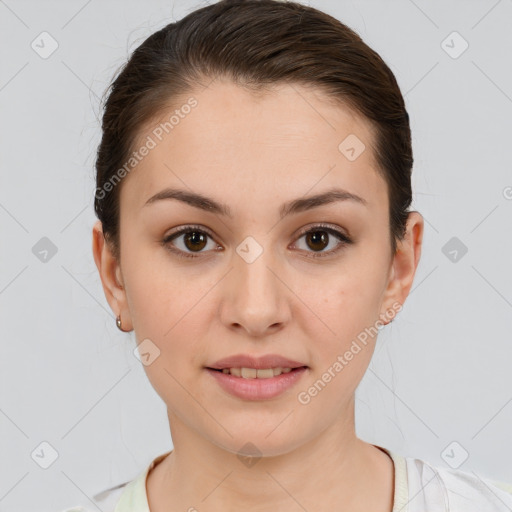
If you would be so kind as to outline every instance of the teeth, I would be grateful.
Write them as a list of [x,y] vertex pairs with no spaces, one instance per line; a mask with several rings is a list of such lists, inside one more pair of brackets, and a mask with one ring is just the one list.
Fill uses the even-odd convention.
[[241,371],[241,375],[242,377],[247,379],[250,378],[252,379],[257,377],[258,370],[257,370],[253,368],[247,368],[243,367],[239,370]]
[[239,377],[250,379],[258,378],[262,379],[269,378],[280,375],[282,373],[289,373],[293,368],[284,368],[280,367],[264,369],[247,368],[243,367],[241,368],[228,368],[222,369],[222,373],[229,374]]

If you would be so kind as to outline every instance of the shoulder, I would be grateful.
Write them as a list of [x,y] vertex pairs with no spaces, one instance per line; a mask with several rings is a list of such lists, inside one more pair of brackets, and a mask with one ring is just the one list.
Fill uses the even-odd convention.
[[512,484],[493,480],[479,475],[473,472],[434,466],[423,460],[414,458],[405,457],[408,484],[409,506],[408,512],[425,512],[432,510],[455,512],[479,512],[484,510],[488,512],[504,512],[512,510]]
[[62,510],[62,512],[97,512],[98,510],[102,510],[102,512],[115,512],[116,506],[125,490],[133,481],[129,481],[102,490],[91,497],[91,504],[83,507],[82,505],[76,506]]
[[91,505],[74,507],[63,510],[62,512],[96,512],[100,510],[103,512],[149,512],[146,490],[146,481],[149,471],[169,453],[168,452],[157,457],[131,480],[119,484],[102,490],[94,495],[91,499]]

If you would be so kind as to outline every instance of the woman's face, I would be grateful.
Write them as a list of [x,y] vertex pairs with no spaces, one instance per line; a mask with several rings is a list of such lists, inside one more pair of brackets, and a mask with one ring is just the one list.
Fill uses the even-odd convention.
[[[258,96],[227,81],[216,81],[205,89],[193,91],[161,117],[163,123],[178,109],[171,129],[162,131],[159,119],[139,136],[151,149],[123,180],[120,198],[120,264],[114,271],[122,287],[101,277],[113,311],[120,312],[124,329],[134,328],[149,380],[168,407],[171,429],[173,420],[213,443],[235,453],[249,441],[263,454],[282,454],[310,440],[329,427],[352,430],[354,392],[366,370],[374,350],[376,326],[390,322],[410,289],[419,253],[405,248],[402,257],[391,255],[387,186],[376,170],[371,147],[371,132],[363,120],[328,102],[321,94],[298,86],[281,85],[272,93]],[[247,380],[210,369],[217,361],[235,355],[262,356],[275,354],[307,368],[264,379]],[[150,199],[168,189],[182,190],[182,198],[199,195],[208,199],[193,205],[179,197]],[[177,229],[192,225],[191,233],[174,235]],[[192,95],[197,102],[192,108],[183,107]],[[422,222],[414,240],[420,246]],[[282,366],[271,361],[264,364],[264,368]],[[317,202],[306,200],[319,194]],[[338,195],[323,195],[336,189]]]

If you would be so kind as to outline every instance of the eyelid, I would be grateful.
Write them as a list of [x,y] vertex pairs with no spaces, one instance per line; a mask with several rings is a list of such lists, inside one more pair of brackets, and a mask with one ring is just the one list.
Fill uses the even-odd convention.
[[177,228],[171,233],[163,238],[168,240],[174,237],[187,232],[196,231],[203,232],[209,235],[212,239],[216,237],[215,236],[212,231],[204,226],[200,225],[192,224],[187,225],[182,225]]
[[345,232],[339,227],[328,223],[318,222],[317,223],[313,223],[301,228],[296,236],[298,237],[302,236],[308,232],[318,230],[318,231],[325,230],[331,233],[347,239],[347,240],[351,240],[351,236],[346,232]]

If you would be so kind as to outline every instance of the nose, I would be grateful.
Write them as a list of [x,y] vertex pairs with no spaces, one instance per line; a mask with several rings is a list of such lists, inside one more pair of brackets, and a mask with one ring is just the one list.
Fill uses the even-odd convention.
[[251,337],[264,337],[279,331],[289,322],[291,317],[290,298],[292,294],[284,281],[277,259],[272,257],[270,250],[264,250],[253,260],[245,255],[243,249],[239,252],[233,252],[233,258],[232,269],[223,281],[222,300],[220,313],[222,322],[229,328],[233,330],[244,331]]

